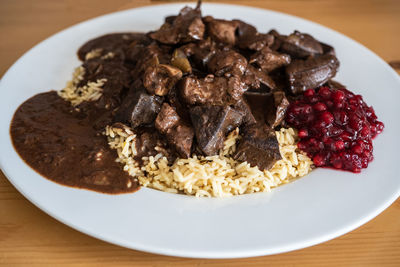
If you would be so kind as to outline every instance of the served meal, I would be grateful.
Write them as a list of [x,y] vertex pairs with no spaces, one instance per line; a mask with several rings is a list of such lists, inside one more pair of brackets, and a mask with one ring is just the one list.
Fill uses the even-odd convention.
[[47,178],[61,184],[107,193],[133,192],[143,186],[168,192],[210,197],[220,197],[267,191],[305,175],[317,167],[326,167],[358,173],[373,160],[372,139],[383,131],[384,125],[378,120],[373,109],[364,102],[361,96],[353,93],[333,79],[340,67],[333,47],[299,31],[284,36],[273,29],[266,33],[259,33],[255,27],[240,20],[224,20],[202,15],[199,3],[195,8],[184,7],[177,16],[169,16],[158,30],[146,33],[113,33],[88,41],[77,51],[81,63],[64,89],[37,94],[23,103],[14,114],[10,131],[15,149],[30,166]]

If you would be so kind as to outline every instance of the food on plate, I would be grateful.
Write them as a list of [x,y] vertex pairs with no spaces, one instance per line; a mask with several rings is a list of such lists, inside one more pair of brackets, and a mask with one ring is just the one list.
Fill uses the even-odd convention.
[[89,41],[79,49],[78,56],[82,63],[75,71],[72,79],[63,90],[38,94],[24,102],[15,113],[10,130],[15,148],[26,162],[45,177],[62,184],[108,193],[132,192],[143,186],[168,192],[211,197],[220,197],[266,191],[309,173],[313,168],[325,166],[358,172],[372,160],[372,139],[383,130],[383,123],[378,121],[374,111],[363,99],[332,79],[338,71],[339,63],[333,47],[318,40],[308,34],[297,31],[285,36],[274,30],[264,33],[259,32],[255,27],[240,20],[224,20],[202,15],[199,3],[195,8],[184,7],[177,16],[169,16],[158,30],[146,33],[117,33],[105,35]]

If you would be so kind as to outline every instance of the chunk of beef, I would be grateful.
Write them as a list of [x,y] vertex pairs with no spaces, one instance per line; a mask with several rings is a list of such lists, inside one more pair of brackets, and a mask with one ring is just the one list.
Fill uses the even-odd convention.
[[131,87],[130,91],[123,101],[115,116],[115,121],[120,122],[130,122],[132,128],[135,128],[144,125],[153,123],[157,115],[160,110],[163,99],[162,97],[153,95],[149,95],[144,88],[137,88]]
[[191,77],[186,77],[181,80],[179,84],[181,95],[184,101],[188,104],[193,105],[204,104],[219,105],[223,105],[232,103],[242,95],[247,89],[246,84],[241,81],[240,78],[236,77],[224,78],[226,77],[214,77],[213,75],[209,75],[202,79]]
[[248,103],[244,97],[243,97],[237,101],[233,106],[234,109],[239,113],[242,118],[242,121],[243,125],[247,127],[248,126],[256,123],[256,120],[254,116]]
[[166,47],[162,47],[154,43],[149,45],[141,48],[135,58],[135,66],[131,72],[133,80],[141,79],[144,73],[150,66],[154,66],[160,63],[164,64],[168,64],[170,60],[171,55]]
[[281,53],[274,51],[267,47],[264,47],[264,48],[252,55],[249,61],[249,63],[255,63],[259,68],[265,72],[270,72],[276,69],[287,65],[290,64],[291,59],[289,55]]
[[171,129],[177,125],[180,120],[180,118],[176,111],[175,111],[173,107],[166,103],[163,103],[160,112],[159,112],[155,121],[155,125],[156,129],[160,131],[161,133],[165,134]]
[[165,137],[161,134],[153,127],[140,127],[135,129],[136,139],[135,145],[137,153],[135,157],[136,161],[142,162],[142,158],[145,157],[155,156],[160,153],[167,157],[169,163],[172,163],[176,158],[174,150],[168,146],[167,142]]
[[234,45],[236,40],[235,33],[236,30],[238,26],[238,24],[236,21],[232,21],[217,19],[212,18],[214,17],[208,16],[203,18],[206,24],[207,30],[208,35],[214,40],[228,45]]
[[255,35],[258,33],[257,29],[252,25],[240,20],[233,20],[238,24],[236,33],[238,38],[238,42],[240,42],[241,39],[245,39],[247,37]]
[[155,124],[156,129],[160,131],[161,133],[166,135],[168,143],[176,150],[180,157],[187,158],[190,156],[191,149],[193,141],[194,133],[193,129],[182,121],[176,111],[168,103],[164,103],[156,119]]
[[275,37],[274,38],[273,42],[270,46],[270,49],[274,51],[275,51],[279,50],[281,46],[285,40],[287,36],[279,34],[275,29],[272,29],[267,33]]
[[170,105],[175,109],[179,116],[185,123],[190,124],[190,116],[185,102],[181,99],[179,91],[179,88],[176,86],[170,90],[167,96],[167,99]]
[[261,93],[257,92],[249,93],[246,92],[245,98],[247,102],[248,102],[251,109],[251,111],[256,121],[259,125],[264,125],[266,122],[266,112],[269,108],[273,108],[272,93]]
[[207,66],[209,71],[217,76],[224,76],[229,77],[233,75],[241,76],[245,73],[247,66],[247,62],[246,58],[242,55],[234,51],[229,49],[230,50],[225,50],[219,51],[208,61]]
[[201,70],[205,69],[206,66],[208,62],[216,52],[218,50],[217,47],[216,43],[210,39],[206,39],[208,40],[202,40],[196,43],[192,43],[185,45],[179,48],[187,55],[185,56],[190,57],[190,58],[197,68]]
[[166,95],[169,91],[182,76],[182,71],[179,69],[169,65],[161,64],[156,65],[148,67],[144,74],[143,81],[144,86],[150,94],[162,96]]
[[236,160],[248,162],[252,167],[257,166],[261,170],[267,170],[271,168],[277,161],[281,159],[278,142],[274,131],[269,128],[265,125],[255,125],[246,129],[242,138],[239,142],[239,144],[234,156]]
[[241,77],[237,76],[232,76],[228,78],[227,79],[228,84],[227,87],[227,92],[232,102],[235,102],[241,98],[245,91],[249,88],[247,84],[243,81]]
[[266,108],[266,116],[265,114],[266,121],[273,130],[276,127],[281,124],[285,117],[287,108],[288,108],[289,104],[290,104],[283,91],[277,91],[272,93],[271,97],[271,101],[268,106],[264,107]]
[[194,9],[189,7],[185,7],[180,11],[179,15],[174,18],[171,18],[164,23],[158,31],[150,33],[149,36],[153,39],[158,41],[164,44],[175,44],[188,42],[203,39],[205,28],[201,18],[201,12],[198,7]]
[[320,42],[321,45],[323,49],[323,54],[327,54],[335,56],[335,51],[333,47],[325,43]]
[[323,48],[320,43],[309,34],[304,34],[297,31],[291,34],[286,38],[281,47],[281,51],[286,53],[296,58],[306,58],[312,56],[318,55],[323,53]]
[[261,70],[249,64],[247,68],[246,72],[242,79],[244,83],[251,87],[251,88],[256,89],[260,88],[260,83],[265,85],[272,90],[276,90],[276,85],[274,81],[268,74]]
[[290,65],[286,67],[286,73],[289,80],[290,85],[290,89],[294,94],[298,94],[304,91],[309,88],[315,88],[323,84],[336,75],[336,73],[339,67],[339,62],[335,56],[329,55],[324,55],[314,58],[310,58],[306,60],[294,60]]
[[237,41],[236,43],[239,48],[244,49],[256,50],[257,51],[261,50],[262,48],[270,46],[274,41],[274,36],[270,34],[266,34],[258,33],[255,27],[242,21],[238,20],[234,20],[237,24]]
[[198,146],[204,154],[208,156],[217,154],[219,150],[223,148],[225,138],[227,133],[240,125],[242,121],[242,117],[239,112],[228,106],[195,106],[190,109],[191,120],[193,125]]

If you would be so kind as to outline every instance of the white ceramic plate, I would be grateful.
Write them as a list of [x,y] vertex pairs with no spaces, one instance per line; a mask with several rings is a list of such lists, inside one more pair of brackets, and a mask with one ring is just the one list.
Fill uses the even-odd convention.
[[262,33],[273,27],[285,35],[296,29],[313,34],[317,39],[335,46],[341,64],[340,71],[336,78],[355,92],[361,93],[368,104],[373,105],[378,116],[386,125],[384,132],[374,140],[375,160],[360,174],[322,169],[317,169],[309,175],[290,184],[278,188],[269,193],[261,193],[223,199],[197,199],[193,197],[171,194],[143,188],[136,193],[121,195],[108,195],[61,186],[42,177],[25,164],[14,150],[9,137],[9,126],[13,113],[22,102],[39,92],[62,88],[70,77],[74,68],[79,65],[76,55],[77,49],[88,40],[106,33],[128,31],[147,31],[156,29],[162,24],[164,16],[178,13],[183,4],[171,4],[134,9],[110,14],[76,25],[53,36],[31,49],[12,66],[3,78],[0,85],[0,161],[2,170],[17,189],[39,208],[60,221],[80,231],[100,239],[129,248],[167,255],[206,258],[225,258],[244,257],[273,254],[299,249],[329,240],[352,230],[368,221],[384,210],[400,195],[400,181],[397,168],[399,146],[400,80],[396,73],[382,60],[360,44],[334,31],[314,23],[295,17],[271,11],[239,6],[216,4],[203,4],[203,14],[228,19],[238,18],[257,26]]

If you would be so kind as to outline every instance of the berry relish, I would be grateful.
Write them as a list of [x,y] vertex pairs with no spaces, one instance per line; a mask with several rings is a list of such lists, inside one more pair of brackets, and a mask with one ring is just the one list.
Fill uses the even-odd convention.
[[348,170],[354,172],[360,172],[362,168],[366,168],[373,159],[373,150],[372,139],[383,130],[384,126],[382,122],[378,121],[373,108],[368,106],[363,100],[362,95],[356,95],[345,88],[335,89],[327,87],[322,87],[316,91],[312,89],[307,89],[299,99],[291,103],[288,109],[285,120],[289,125],[298,129],[298,135],[300,139],[298,146],[300,150],[304,151],[310,156],[317,167],[332,167],[339,169]]

